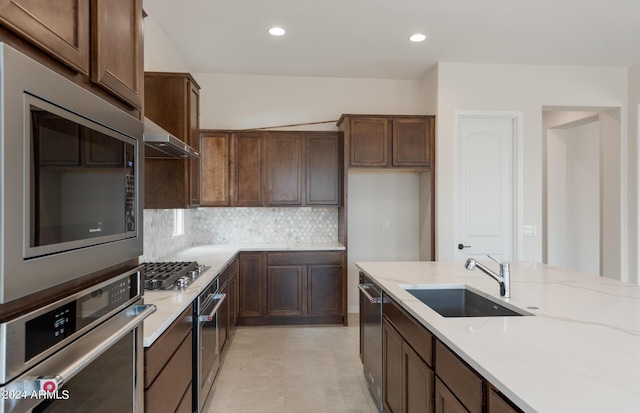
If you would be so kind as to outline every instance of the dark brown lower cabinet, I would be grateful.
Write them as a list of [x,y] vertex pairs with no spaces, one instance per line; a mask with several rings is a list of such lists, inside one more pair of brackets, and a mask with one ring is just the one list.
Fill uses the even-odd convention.
[[459,402],[452,392],[436,377],[435,392],[435,413],[468,413],[463,404]]
[[219,287],[219,293],[227,295],[218,312],[219,328],[219,350],[221,354],[224,351],[230,337],[236,325],[238,309],[237,310],[238,280],[239,259],[235,259],[222,272],[218,277]]
[[145,349],[144,359],[145,407],[145,412],[178,411],[191,411],[191,394],[190,390],[192,382],[192,306],[189,306],[151,346]]
[[346,324],[346,276],[345,253],[341,251],[298,251],[292,252],[244,253],[240,254],[239,287],[239,302],[238,325],[332,324]]
[[387,320],[383,320],[383,374],[384,402],[385,410],[390,413],[401,413],[405,412],[416,413],[430,413],[434,411],[433,395],[434,383],[434,372],[429,366],[410,346]]
[[431,369],[405,341],[403,344],[403,366],[404,370],[403,379],[405,384],[404,389],[405,402],[406,407],[405,412],[421,412],[428,413],[433,412],[433,403],[434,373]]
[[307,266],[307,314],[316,315],[329,315],[344,314],[343,305],[343,266],[339,264],[331,265],[311,265]]
[[306,281],[305,270],[304,266],[276,266],[267,268],[267,309],[266,314],[271,317],[284,316],[301,316],[305,313],[304,308],[306,300],[306,294],[304,294]]
[[403,339],[387,321],[383,320],[383,396],[383,402],[386,411],[390,413],[403,413],[403,365],[402,361],[403,355]]
[[477,374],[474,370],[465,363],[446,346],[438,340],[436,340],[435,349],[435,372],[440,379],[450,390],[465,407],[471,413],[483,413],[483,397],[484,387],[483,378]]
[[225,299],[222,303],[218,312],[218,325],[220,352],[222,353],[236,324],[237,315],[238,311],[236,307],[238,291],[237,285],[238,273],[238,259],[234,259],[218,276],[218,286],[220,294],[225,294]]
[[192,408],[191,410],[193,394],[192,391],[192,387],[190,384],[183,396],[181,401],[176,410],[175,413],[192,413]]
[[227,283],[219,289],[219,294],[226,294],[225,300],[218,310],[218,334],[219,350],[221,353],[224,349],[228,339],[230,331],[229,304],[229,284]]
[[264,317],[263,303],[265,302],[263,294],[265,290],[264,282],[265,264],[265,253],[240,253],[239,258],[238,281],[239,285],[238,302],[238,313],[239,323],[243,319],[249,318]]
[[[380,338],[382,342],[383,364],[383,403],[385,413],[523,413],[520,409],[442,342],[392,299],[385,296]],[[361,350],[365,339],[372,339],[361,333]]]
[[229,307],[229,323],[231,330],[235,327],[237,323],[238,313],[238,270],[237,259],[235,262],[235,271],[230,280],[229,281],[229,293],[228,297]]
[[488,413],[520,413],[523,411],[512,405],[512,403],[505,398],[495,389],[491,387],[488,393]]

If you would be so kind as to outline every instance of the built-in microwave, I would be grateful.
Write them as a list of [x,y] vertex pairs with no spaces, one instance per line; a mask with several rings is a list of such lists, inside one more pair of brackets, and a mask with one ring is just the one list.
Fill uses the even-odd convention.
[[141,160],[143,125],[141,121],[8,46],[0,43],[0,233],[0,304],[11,301],[140,256],[142,252]]

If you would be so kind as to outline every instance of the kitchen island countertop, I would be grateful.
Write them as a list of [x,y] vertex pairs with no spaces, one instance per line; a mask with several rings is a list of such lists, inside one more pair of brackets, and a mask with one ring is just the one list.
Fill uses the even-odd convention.
[[[480,271],[466,271],[462,262],[366,262],[355,264],[373,279],[391,297],[493,385],[526,412],[634,412],[640,410],[640,286],[541,265],[511,263],[511,299],[500,298],[498,283]],[[444,318],[403,289],[402,285],[436,284],[467,285],[529,312],[535,316],[510,317]]]
[[144,300],[146,304],[156,304],[157,311],[145,320],[143,326],[143,345],[148,348],[198,296],[202,290],[223,271],[239,252],[264,251],[304,251],[345,250],[343,244],[337,243],[265,243],[243,244],[215,244],[194,246],[163,257],[156,261],[197,261],[201,264],[211,267],[183,291],[145,291]]

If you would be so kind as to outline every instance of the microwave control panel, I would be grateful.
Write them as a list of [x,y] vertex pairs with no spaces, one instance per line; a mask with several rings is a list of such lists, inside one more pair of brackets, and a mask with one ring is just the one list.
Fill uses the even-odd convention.
[[135,175],[126,174],[126,185],[125,208],[125,217],[126,231],[129,232],[135,231],[136,227],[135,220]]

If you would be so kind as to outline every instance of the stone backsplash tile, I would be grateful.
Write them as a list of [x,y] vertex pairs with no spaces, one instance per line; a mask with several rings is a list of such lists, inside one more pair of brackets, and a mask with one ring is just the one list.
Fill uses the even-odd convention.
[[184,218],[185,224],[185,234],[180,236],[173,236],[173,210],[154,210],[144,209],[144,235],[143,256],[140,257],[140,262],[147,262],[156,260],[161,257],[180,250],[192,245],[188,232],[186,230],[189,226],[191,215],[189,210],[185,210]]
[[192,245],[207,244],[238,243],[338,242],[338,210],[334,207],[303,207],[301,208],[203,208],[185,210],[184,216],[185,224],[185,235],[173,237],[173,210],[144,210],[144,253],[139,262],[152,261]]
[[189,231],[194,244],[244,243],[277,242],[336,242],[338,233],[338,219],[337,208],[306,208],[204,208],[194,211],[191,218]]

